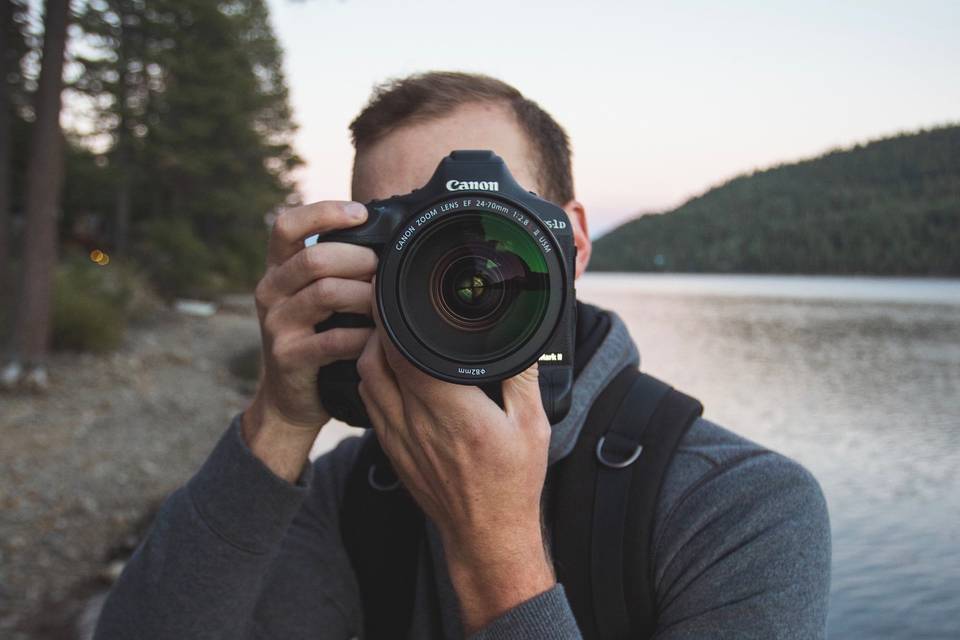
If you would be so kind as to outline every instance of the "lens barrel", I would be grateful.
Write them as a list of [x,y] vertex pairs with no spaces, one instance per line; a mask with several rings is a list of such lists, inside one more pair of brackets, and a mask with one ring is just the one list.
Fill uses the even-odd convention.
[[473,384],[515,375],[539,358],[557,326],[567,293],[565,267],[552,235],[537,217],[506,200],[449,198],[413,216],[411,225],[401,228],[383,255],[378,273],[378,303],[385,329],[402,353],[417,366],[433,376],[453,382]]

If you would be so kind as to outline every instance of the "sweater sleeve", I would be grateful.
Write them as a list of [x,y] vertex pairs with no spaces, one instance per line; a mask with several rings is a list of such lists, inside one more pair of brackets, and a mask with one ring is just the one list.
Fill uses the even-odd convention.
[[663,521],[654,540],[658,610],[657,640],[721,639],[725,638],[808,639],[825,638],[830,577],[830,527],[825,499],[818,483],[801,465],[781,455],[762,449],[727,459],[702,475],[678,498]]
[[132,556],[104,605],[95,635],[96,640],[175,638],[247,638],[251,611],[258,598],[261,582],[306,494],[314,471],[308,463],[294,485],[274,475],[247,447],[242,439],[238,414],[197,474],[182,488],[173,493],[162,506],[145,540]]
[[[825,639],[830,579],[831,543],[827,507],[821,488],[811,474],[798,463],[705,423],[687,448],[675,456],[658,509],[653,552],[658,617],[655,640],[760,639]],[[582,637],[561,584],[517,606],[472,636],[470,640],[573,639]]]
[[469,640],[531,640],[535,639],[566,640],[578,640],[582,637],[567,599],[562,585],[558,583],[548,590],[514,607],[471,636]]

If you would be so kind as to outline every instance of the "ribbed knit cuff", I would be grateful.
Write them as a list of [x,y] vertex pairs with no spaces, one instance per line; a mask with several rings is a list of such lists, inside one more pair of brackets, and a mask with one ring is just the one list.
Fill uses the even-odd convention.
[[469,638],[469,640],[580,640],[582,636],[577,625],[562,585],[558,583],[550,589],[514,607]]
[[301,505],[312,479],[313,467],[307,462],[296,483],[292,484],[274,474],[262,461],[253,454],[243,439],[240,428],[242,414],[238,414],[199,471],[187,484],[187,491],[200,515],[209,527],[233,546],[254,553],[265,553],[278,544]]

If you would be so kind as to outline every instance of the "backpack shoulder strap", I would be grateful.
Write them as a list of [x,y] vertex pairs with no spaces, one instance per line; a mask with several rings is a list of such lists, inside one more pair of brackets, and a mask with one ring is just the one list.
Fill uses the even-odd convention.
[[554,475],[552,495],[554,558],[559,580],[563,583],[584,638],[610,640],[649,638],[656,628],[656,608],[652,551],[653,520],[665,472],[683,435],[702,412],[702,404],[658,380],[631,367],[620,372],[595,401],[573,451],[551,471]]
[[341,536],[359,585],[364,623],[364,637],[368,640],[392,640],[406,636],[412,620],[419,549],[424,535],[424,518],[422,512],[397,478],[373,431],[371,431],[362,445],[347,480],[341,511]]

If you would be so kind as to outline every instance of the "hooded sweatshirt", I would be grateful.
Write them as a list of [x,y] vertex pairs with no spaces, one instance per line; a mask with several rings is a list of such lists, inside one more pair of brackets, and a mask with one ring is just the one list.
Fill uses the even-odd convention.
[[[106,600],[94,640],[215,639],[248,640],[346,640],[364,637],[359,587],[341,538],[339,517],[346,481],[364,437],[349,437],[305,468],[295,484],[277,477],[250,451],[241,435],[238,414],[193,479],[169,497]],[[829,590],[830,530],[825,500],[818,482],[799,464],[700,417],[688,430],[668,467],[654,517],[653,558],[657,612],[656,640],[736,638],[824,638]],[[622,321],[615,314],[580,304],[572,407],[565,419],[553,425],[549,454],[550,465],[570,454],[595,398],[624,366],[639,364],[639,354]],[[456,594],[451,583],[438,532],[428,518],[419,554],[412,622],[407,639],[458,640],[465,638]],[[581,639],[581,635],[561,583],[511,609],[471,636],[470,640]]]

